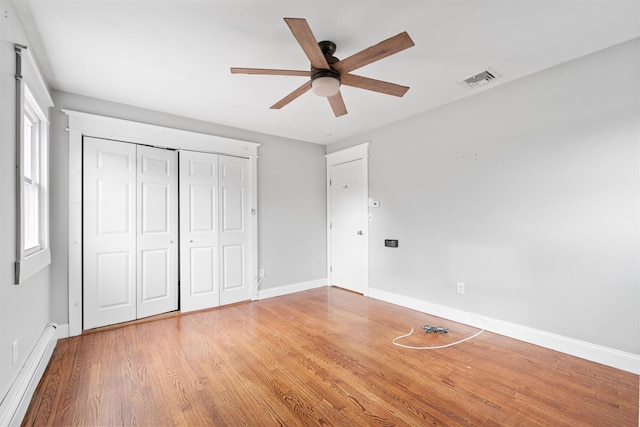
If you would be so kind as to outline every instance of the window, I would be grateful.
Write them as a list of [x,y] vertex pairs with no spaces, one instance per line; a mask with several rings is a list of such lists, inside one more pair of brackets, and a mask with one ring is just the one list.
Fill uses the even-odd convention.
[[23,214],[24,224],[24,249],[27,256],[32,254],[42,249],[42,232],[43,228],[40,223],[43,219],[40,208],[43,204],[41,200],[44,195],[42,186],[43,166],[44,140],[41,130],[44,126],[44,119],[43,114],[35,103],[29,89],[25,86],[25,104],[23,122],[24,126],[23,135],[23,190],[24,210]]
[[46,86],[25,46],[15,45],[16,55],[16,94],[18,98],[16,116],[16,152],[17,168],[16,187],[18,214],[16,231],[17,251],[16,274],[15,283],[20,284],[48,265],[51,260],[49,247],[48,188],[48,108],[53,105]]

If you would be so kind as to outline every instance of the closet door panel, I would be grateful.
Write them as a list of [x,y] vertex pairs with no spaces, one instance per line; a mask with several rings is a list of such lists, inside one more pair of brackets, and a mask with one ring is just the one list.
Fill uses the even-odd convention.
[[220,273],[219,269],[218,190],[218,156],[214,154],[184,151],[180,153],[180,252],[180,280],[181,284],[180,295],[180,311],[185,312],[218,306],[220,304],[219,281]]
[[223,282],[225,291],[228,292],[231,290],[239,289],[243,288],[245,283],[244,270],[244,245],[226,245],[223,249],[223,269],[224,275]]
[[177,310],[178,306],[178,176],[177,153],[173,151],[138,145],[137,154],[137,183],[139,195],[137,201],[138,222],[137,247],[137,318],[141,318]]
[[[219,272],[216,269],[218,256],[216,248],[208,247],[195,247],[190,249],[190,267],[189,282],[191,287],[190,292],[190,296],[199,299],[200,297],[205,298],[209,295],[216,293],[217,283],[217,279],[215,275]],[[212,306],[218,305],[217,301],[214,301]]]
[[250,163],[248,159],[225,156],[219,155],[221,204],[220,214],[221,218],[220,247],[222,271],[222,278],[220,300],[221,305],[233,303],[250,299],[251,295],[250,250],[250,208],[249,195],[250,173]]
[[[140,299],[144,302],[149,302],[170,297],[172,293],[171,291],[172,283],[170,279],[171,270],[170,261],[170,251],[167,249],[158,249],[154,250],[146,250],[141,252],[140,258],[141,262],[139,266],[141,273],[142,282]],[[170,309],[176,310],[171,305]]]
[[83,291],[83,329],[89,329],[136,319],[136,145],[85,137],[83,143]]

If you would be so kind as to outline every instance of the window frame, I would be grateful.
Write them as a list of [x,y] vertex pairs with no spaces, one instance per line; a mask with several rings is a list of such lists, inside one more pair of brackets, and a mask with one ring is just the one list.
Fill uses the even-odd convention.
[[[53,105],[47,86],[26,46],[15,44],[16,60],[16,219],[16,247],[15,284],[19,285],[43,269],[51,263],[49,227],[49,193],[48,188],[49,170],[49,126],[48,111]],[[37,233],[36,244],[33,244],[33,239],[26,236],[29,221],[26,217],[29,213],[29,205],[36,205],[35,212],[37,218],[33,225]],[[26,119],[27,115],[37,128],[31,128],[32,134],[27,139],[26,130]],[[26,186],[35,184],[36,196],[34,200],[29,197]],[[28,169],[30,177],[26,177],[27,169],[25,161],[31,162]],[[25,142],[29,142],[31,147],[25,147]],[[24,156],[28,156],[32,159],[28,160]]]

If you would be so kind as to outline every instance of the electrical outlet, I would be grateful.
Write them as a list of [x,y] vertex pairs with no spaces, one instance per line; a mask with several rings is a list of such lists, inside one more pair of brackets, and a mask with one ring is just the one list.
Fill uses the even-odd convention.
[[18,359],[18,340],[15,340],[12,345],[12,364],[13,364],[17,363]]
[[465,284],[462,282],[457,282],[457,293],[460,294],[465,294]]
[[260,269],[259,272],[259,278],[264,278],[265,276],[265,271],[264,269]]

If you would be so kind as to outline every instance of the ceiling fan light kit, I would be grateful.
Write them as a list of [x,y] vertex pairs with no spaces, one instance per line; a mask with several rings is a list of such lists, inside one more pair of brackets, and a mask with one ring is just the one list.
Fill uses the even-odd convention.
[[340,80],[334,77],[326,76],[324,77],[318,77],[312,80],[312,92],[316,95],[322,97],[331,97],[336,95],[340,90]]
[[406,32],[401,33],[355,54],[342,61],[332,56],[336,49],[335,43],[328,41],[317,42],[306,20],[301,18],[283,18],[286,22],[311,64],[311,71],[249,68],[242,68],[232,67],[230,71],[234,74],[250,74],[273,75],[304,76],[311,77],[308,81],[270,107],[274,109],[280,109],[311,89],[316,96],[326,97],[336,117],[348,114],[339,88],[344,85],[400,97],[410,88],[388,82],[372,79],[351,74],[352,71],[399,52],[415,45]]
[[340,85],[341,85],[339,73],[332,70],[315,70],[311,76],[311,82],[312,92],[316,95],[322,97],[331,97],[337,95],[340,90]]

